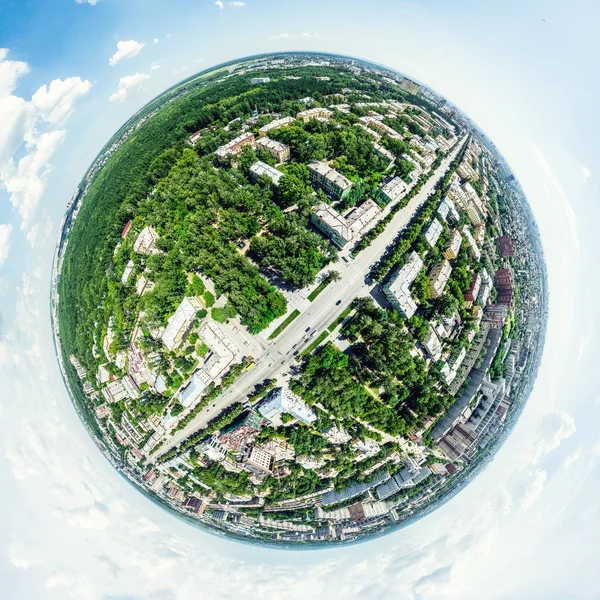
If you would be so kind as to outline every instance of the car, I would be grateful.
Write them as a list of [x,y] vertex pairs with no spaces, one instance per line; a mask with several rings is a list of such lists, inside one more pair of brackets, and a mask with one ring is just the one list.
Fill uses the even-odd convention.
[[313,331],[311,335],[310,336],[311,338],[315,336],[317,332],[318,331]]
[[296,350],[293,354],[293,356],[297,356],[299,354],[299,350]]
[[338,300],[336,303],[336,306],[339,306],[341,304],[342,300]]
[[343,255],[342,260],[347,263],[348,261],[348,259],[344,256]]
[[306,328],[305,331],[306,332],[310,331],[311,327],[310,329],[310,326]]

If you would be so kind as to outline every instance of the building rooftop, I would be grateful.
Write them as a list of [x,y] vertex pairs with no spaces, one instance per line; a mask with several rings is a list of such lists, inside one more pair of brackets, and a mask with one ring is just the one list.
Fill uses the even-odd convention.
[[258,178],[263,175],[268,176],[275,185],[278,185],[280,179],[283,175],[283,173],[274,167],[273,167],[262,161],[257,161],[249,169],[251,174]]
[[312,171],[325,178],[341,190],[344,191],[348,189],[352,186],[352,182],[334,169],[319,161],[315,161],[308,164],[307,167]]
[[303,400],[294,394],[287,388],[280,387],[274,390],[261,404],[258,410],[265,418],[270,419],[279,414],[283,413],[287,413],[307,424],[313,423],[316,419],[314,412],[307,406]]
[[372,199],[368,199],[362,204],[350,212],[345,218],[348,227],[353,231],[358,234],[374,219],[381,213],[381,209]]
[[330,228],[337,232],[340,238],[346,241],[351,241],[353,238],[353,234],[349,227],[345,218],[343,217],[329,205],[323,202],[322,202],[313,209],[313,215],[328,226]]
[[181,343],[188,327],[192,324],[196,316],[196,312],[202,309],[202,306],[196,297],[185,297],[181,302],[176,311],[168,320],[168,324],[161,338],[166,348],[171,351]]
[[425,233],[425,238],[431,247],[435,246],[443,230],[442,224],[434,217],[430,224]]
[[405,193],[408,187],[406,183],[399,177],[395,177],[385,184],[381,189],[381,193],[387,198],[389,202],[394,202],[402,197]]

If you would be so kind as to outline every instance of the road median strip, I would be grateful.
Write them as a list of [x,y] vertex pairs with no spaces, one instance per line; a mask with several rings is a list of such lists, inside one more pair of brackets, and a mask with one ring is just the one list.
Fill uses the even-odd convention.
[[273,332],[269,335],[268,340],[274,339],[296,318],[300,315],[300,311],[297,309],[295,309]]
[[306,348],[301,352],[300,356],[305,356],[309,354],[328,337],[330,331],[325,330]]

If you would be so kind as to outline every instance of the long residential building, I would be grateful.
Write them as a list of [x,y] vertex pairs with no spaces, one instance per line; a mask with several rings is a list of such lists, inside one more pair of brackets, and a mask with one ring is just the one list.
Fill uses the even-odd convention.
[[353,239],[353,233],[348,224],[345,218],[329,205],[323,202],[316,206],[311,214],[311,222],[335,243],[338,247],[342,248]]
[[266,400],[262,402],[258,409],[261,415],[267,419],[271,420],[279,414],[286,413],[303,422],[308,425],[316,421],[316,416],[312,410],[306,405],[304,401],[288,389],[280,387],[272,391]]
[[434,266],[430,274],[429,279],[430,294],[434,298],[440,297],[443,293],[452,271],[452,267],[449,261],[446,259]]
[[185,297],[182,301],[173,315],[168,320],[168,324],[161,338],[166,348],[171,351],[178,347],[186,336],[196,317],[196,312],[202,309],[202,305],[196,297]]
[[281,117],[283,118],[276,119],[265,125],[258,130],[258,133],[260,137],[266,136],[268,132],[274,129],[285,127],[289,126],[297,120],[293,117]]
[[452,260],[457,257],[462,243],[462,236],[458,230],[453,230],[451,234],[450,238],[443,253],[444,257],[448,260]]
[[408,260],[403,267],[393,274],[383,289],[384,294],[390,303],[400,314],[406,318],[412,317],[416,311],[417,307],[410,290],[411,285],[423,266],[423,261],[417,253],[412,251]]
[[324,163],[315,160],[307,165],[309,171],[312,184],[321,189],[329,196],[337,200],[342,199],[350,190],[353,183],[340,173],[335,170]]
[[241,153],[244,146],[248,145],[254,148],[255,144],[255,136],[250,132],[245,132],[240,135],[229,142],[223,145],[216,150],[216,156],[220,159],[227,159],[233,156],[237,156]]

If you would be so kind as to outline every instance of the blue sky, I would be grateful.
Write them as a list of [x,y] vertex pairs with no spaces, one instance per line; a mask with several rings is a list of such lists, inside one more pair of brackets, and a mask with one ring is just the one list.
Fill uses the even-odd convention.
[[[0,6],[0,68],[0,509],[0,580],[4,597],[11,599],[63,598],[120,600],[248,597],[327,598],[598,598],[595,568],[600,537],[598,508],[600,445],[597,439],[600,405],[597,381],[597,317],[598,129],[597,108],[600,41],[595,30],[600,10],[592,1],[404,0],[334,1],[247,0],[244,7],[204,0],[100,0],[93,4],[71,0],[3,0]],[[487,132],[507,158],[529,197],[542,234],[549,269],[550,314],[547,344],[534,392],[514,432],[487,470],[469,487],[434,514],[402,531],[358,546],[318,552],[287,552],[252,548],[213,537],[185,525],[144,499],[104,461],[75,415],[59,375],[49,330],[48,289],[52,254],[63,209],[88,165],[113,132],[148,100],[181,78],[225,60],[261,52],[298,49],[331,51],[366,58],[400,70],[446,95]]]

